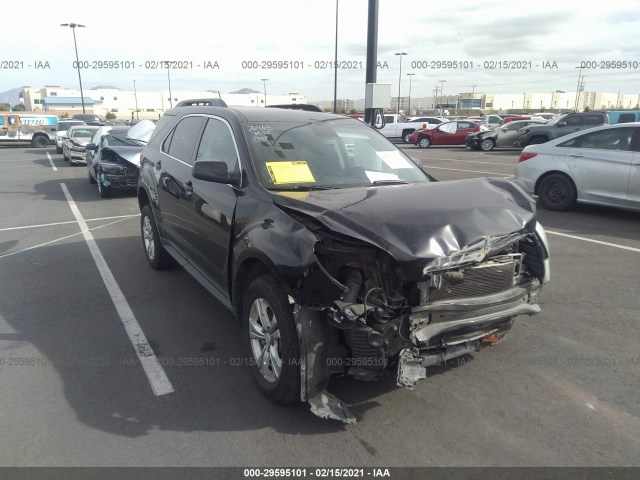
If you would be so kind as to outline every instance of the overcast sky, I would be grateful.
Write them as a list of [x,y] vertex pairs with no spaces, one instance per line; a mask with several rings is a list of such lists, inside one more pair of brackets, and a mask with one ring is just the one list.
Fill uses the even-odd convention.
[[[154,69],[153,62],[170,59],[183,62],[184,69],[170,71],[173,90],[218,90],[228,92],[247,87],[262,91],[264,77],[268,94],[298,92],[313,100],[333,99],[335,30],[336,0],[295,1],[291,0],[256,0],[201,2],[186,0],[171,2],[110,0],[106,3],[69,0],[39,9],[20,2],[5,2],[3,16],[3,45],[0,62],[0,91],[27,85],[39,87],[49,84],[78,88],[72,30],[59,24],[74,22],[87,26],[76,30],[80,60],[88,61],[90,68],[81,70],[84,89],[104,84],[132,90],[134,80],[139,91],[167,89],[167,69]],[[391,94],[397,96],[400,58],[395,52],[407,52],[402,59],[402,96],[409,94],[409,73],[413,73],[411,97],[431,96],[436,85],[444,85],[444,95],[470,91],[496,93],[576,91],[581,61],[585,63],[582,72],[586,91],[640,93],[640,11],[637,0],[616,0],[589,2],[534,0],[450,0],[379,0],[378,60],[383,66],[377,72],[377,82],[391,84]],[[368,0],[339,0],[338,59],[355,68],[338,70],[338,98],[365,98]],[[249,68],[254,61],[262,68],[262,61],[290,62],[290,69]],[[99,68],[99,61],[131,62],[120,69]],[[457,68],[436,69],[438,61],[458,62]],[[48,62],[49,68],[36,69],[37,62]],[[504,67],[503,61],[520,62]]]

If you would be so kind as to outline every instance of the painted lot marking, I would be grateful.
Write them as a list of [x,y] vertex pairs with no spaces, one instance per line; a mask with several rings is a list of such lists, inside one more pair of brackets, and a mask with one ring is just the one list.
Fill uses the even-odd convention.
[[[70,238],[82,235],[82,232],[78,232],[73,234],[58,238],[44,243],[29,247],[19,250],[0,255],[0,259],[21,253],[39,248],[45,246]],[[127,219],[128,218],[117,220],[88,230],[92,230],[90,231],[96,230],[118,223]],[[78,222],[71,222],[75,224]]]
[[427,159],[429,160],[444,161],[449,162],[453,162],[476,163],[483,164],[496,165],[506,167],[512,167],[516,165],[516,163],[510,163],[490,162],[474,160],[456,159],[452,159],[433,157]]
[[65,183],[60,183],[61,187],[68,202],[70,208],[76,219],[109,294],[136,353],[139,359],[153,391],[156,396],[172,393],[174,389],[148,342],[127,301],[108,266],[87,224],[70,194]]
[[460,169],[449,168],[441,167],[437,167],[429,165],[424,165],[424,162],[422,166],[428,170],[431,169],[449,170],[454,171],[466,172],[477,173],[485,174],[493,176],[500,176],[511,177],[514,175],[512,174],[503,174],[492,172],[480,171]]
[[47,153],[47,157],[50,163],[53,170],[56,171],[58,170],[56,166],[54,164],[52,158],[48,152]]
[[[61,225],[68,224],[75,224],[78,222],[75,220],[71,221],[58,222],[54,223],[42,224],[23,226],[15,227],[0,228],[0,232],[5,231],[17,230],[35,228]],[[99,221],[103,220],[120,219],[125,219],[141,215],[139,214],[129,214],[131,215],[126,215],[106,217],[97,218],[89,219],[85,219],[85,222]]]
[[616,244],[583,237],[546,230],[545,231],[549,234],[556,235],[564,237],[583,241],[612,247],[621,249],[635,252],[640,254],[640,248],[629,247],[624,245]]

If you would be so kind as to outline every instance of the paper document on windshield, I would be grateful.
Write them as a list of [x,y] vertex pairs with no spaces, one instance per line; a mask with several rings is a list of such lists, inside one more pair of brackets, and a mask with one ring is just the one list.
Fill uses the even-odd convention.
[[267,162],[265,163],[267,170],[274,185],[300,183],[312,183],[316,181],[306,161],[284,161],[282,162]]
[[365,171],[366,174],[370,182],[372,183],[376,181],[386,181],[390,180],[393,181],[398,181],[400,180],[398,176],[394,174],[390,173],[371,171]]
[[399,151],[377,151],[376,155],[381,158],[384,163],[388,166],[393,169],[401,169],[412,168],[412,164],[404,158]]

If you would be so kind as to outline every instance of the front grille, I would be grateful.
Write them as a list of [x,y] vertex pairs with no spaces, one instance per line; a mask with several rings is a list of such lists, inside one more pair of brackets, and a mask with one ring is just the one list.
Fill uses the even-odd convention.
[[507,257],[501,257],[467,268],[458,270],[464,274],[461,283],[449,284],[447,289],[431,288],[429,294],[429,301],[438,301],[459,298],[483,296],[500,292],[509,289],[515,285],[516,277],[519,271],[520,257],[509,256]]

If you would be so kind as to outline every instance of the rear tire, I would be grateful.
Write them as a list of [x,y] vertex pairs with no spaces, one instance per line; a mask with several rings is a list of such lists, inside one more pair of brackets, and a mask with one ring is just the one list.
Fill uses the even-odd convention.
[[409,138],[414,132],[412,131],[407,131],[403,133],[403,141],[406,143],[410,143]]
[[532,138],[528,145],[532,145],[545,143],[549,140],[545,137],[537,136]]
[[49,139],[43,135],[39,135],[32,139],[32,146],[36,148],[46,148],[49,144]]
[[555,173],[549,175],[543,179],[538,190],[540,202],[546,209],[554,211],[562,211],[567,210],[575,206],[577,198],[576,188],[572,180],[564,174]]
[[289,302],[287,293],[273,275],[264,275],[254,279],[250,284],[244,296],[242,311],[242,329],[246,344],[249,364],[255,381],[260,391],[273,403],[286,404],[296,402],[300,397],[300,354],[292,306]]

